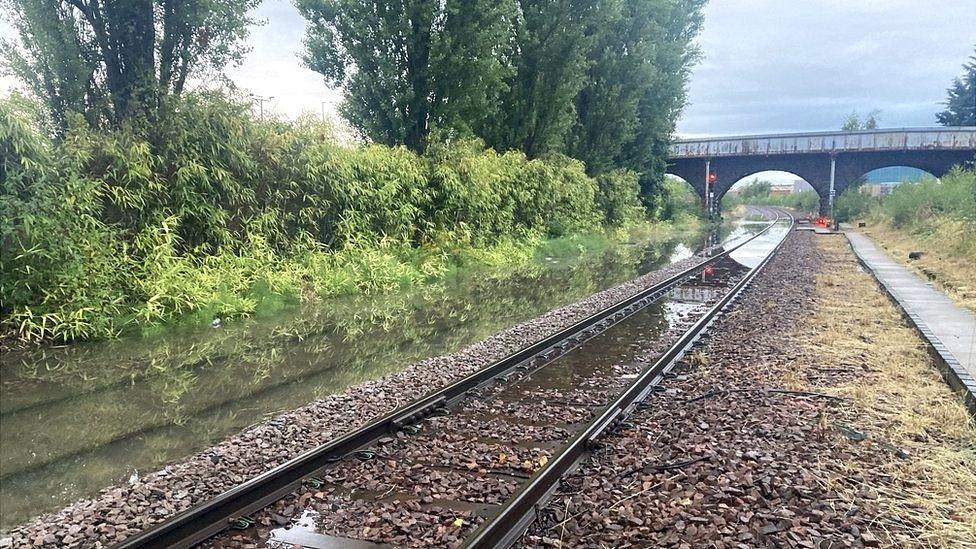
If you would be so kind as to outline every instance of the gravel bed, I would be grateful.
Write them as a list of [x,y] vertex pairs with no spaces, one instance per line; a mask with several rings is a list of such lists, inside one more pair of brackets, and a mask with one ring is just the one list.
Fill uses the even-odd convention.
[[131,482],[104,489],[95,498],[77,501],[58,512],[42,516],[0,534],[0,547],[105,547],[147,528],[237,485],[341,434],[356,428],[438,387],[444,386],[497,360],[673,275],[701,260],[700,256],[680,261],[667,267],[517,325],[450,355],[423,360],[397,373],[352,387],[340,393],[318,400],[259,424],[204,451]]
[[574,478],[567,480],[522,541],[524,547],[812,547],[821,548],[876,546],[879,540],[868,530],[879,509],[868,489],[856,505],[844,504],[819,475],[825,463],[850,458],[850,444],[843,434],[822,424],[825,412],[841,401],[819,394],[802,394],[782,389],[783,378],[795,369],[815,363],[816,357],[801,356],[790,336],[792,326],[810,312],[815,294],[814,278],[822,262],[809,232],[794,232],[753,286],[741,298],[733,312],[719,319],[695,351],[674,369],[678,375],[665,382],[666,391],[654,393],[620,430],[608,437]]
[[[714,292],[707,302],[680,304],[684,317],[665,316],[658,307],[648,307],[535,371],[520,372],[504,383],[482,388],[479,395],[463,400],[445,416],[426,419],[412,436],[404,432],[381,440],[365,463],[349,456],[325,473],[326,486],[304,487],[253,516],[259,524],[253,533],[228,532],[207,542],[210,547],[254,547],[272,536],[271,529],[297,519],[298,527],[318,533],[409,547],[458,547],[470,528],[478,524],[490,509],[507,501],[519,484],[547,463],[552,456],[646,365],[645,355],[663,352],[722,292]],[[731,287],[737,279],[710,282],[711,287]],[[432,520],[441,520],[432,530]]]

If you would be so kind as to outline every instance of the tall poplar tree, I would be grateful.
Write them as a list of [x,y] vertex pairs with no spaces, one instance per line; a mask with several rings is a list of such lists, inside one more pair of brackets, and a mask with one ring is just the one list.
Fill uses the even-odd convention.
[[655,41],[654,54],[655,77],[640,98],[637,111],[638,120],[633,139],[624,147],[618,164],[639,173],[642,197],[648,206],[654,206],[655,198],[662,193],[664,176],[667,166],[668,148],[676,126],[677,119],[686,102],[687,86],[692,68],[700,57],[700,51],[694,44],[694,40],[700,31],[703,23],[703,8],[708,0],[665,0],[654,16],[660,31]]
[[297,6],[310,25],[306,39],[305,63],[312,69],[322,74],[329,85],[344,87],[345,99],[339,110],[349,123],[372,141],[392,145],[403,144],[416,151],[424,151],[432,131],[448,136],[469,134],[486,119],[494,117],[499,107],[498,96],[504,89],[508,69],[503,62],[502,48],[506,45],[513,4],[505,0],[403,0],[396,2],[377,0],[298,0]]
[[624,147],[633,140],[638,126],[641,122],[638,111],[641,99],[659,73],[655,60],[657,42],[662,39],[662,29],[655,16],[665,0],[602,0],[599,4],[592,46],[589,51],[589,65],[585,85],[576,98],[575,104],[578,117],[570,139],[569,154],[584,161],[590,174],[598,174],[621,166]]
[[512,73],[508,80],[509,91],[502,96],[503,103],[502,116],[486,121],[480,132],[489,144],[498,150],[521,149],[532,158],[548,152],[564,152],[570,131],[576,121],[575,98],[586,83],[587,58],[597,4],[587,0],[517,0],[516,12],[513,21],[513,33],[506,55],[507,61],[512,67]]
[[3,0],[4,13],[9,13],[20,40],[2,43],[4,65],[46,102],[57,124],[63,128],[67,112],[81,111],[93,122],[104,120],[116,124],[133,117],[151,115],[165,97],[182,93],[188,77],[208,71],[218,71],[228,64],[240,60],[246,49],[242,44],[253,22],[246,13],[261,0],[52,0]]

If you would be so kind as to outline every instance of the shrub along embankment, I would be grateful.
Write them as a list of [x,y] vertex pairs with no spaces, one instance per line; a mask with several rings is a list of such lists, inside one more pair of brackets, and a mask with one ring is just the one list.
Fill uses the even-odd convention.
[[307,119],[293,124],[250,119],[246,107],[220,97],[195,96],[173,105],[150,131],[125,127],[110,131],[92,131],[78,117],[63,139],[51,140],[10,101],[0,101],[0,201],[2,314],[5,332],[32,341],[70,341],[108,337],[186,317],[237,317],[295,302],[347,293],[386,291],[443,276],[465,264],[509,264],[528,260],[543,239],[619,228],[645,220],[636,173],[617,171],[595,178],[587,176],[582,163],[559,155],[530,160],[517,151],[500,154],[468,141],[432,146],[424,157],[398,147],[341,145],[329,127]]
[[819,197],[816,192],[811,190],[781,195],[772,195],[767,187],[762,191],[750,193],[726,194],[722,201],[722,209],[728,211],[734,211],[738,206],[757,205],[777,206],[795,209],[803,213],[816,214],[819,209]]
[[[836,208],[839,221],[865,221],[866,227],[861,229],[897,258],[939,285],[962,304],[976,311],[976,272],[973,268],[976,263],[976,170],[957,168],[940,180],[930,179],[914,184],[902,184],[895,187],[891,194],[880,199],[869,196],[859,188],[850,189],[838,197]],[[917,251],[923,252],[918,260],[908,260],[908,254]]]

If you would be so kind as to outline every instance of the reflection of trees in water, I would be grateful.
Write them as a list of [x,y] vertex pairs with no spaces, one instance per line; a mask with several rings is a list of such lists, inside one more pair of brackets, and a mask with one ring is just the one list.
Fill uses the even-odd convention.
[[[16,480],[16,475],[68,479],[79,474],[91,485],[111,483],[122,465],[144,470],[189,453],[260,419],[264,413],[294,408],[354,384],[389,374],[426,357],[448,354],[510,326],[633,277],[667,261],[679,242],[672,240],[650,246],[622,245],[580,257],[528,264],[509,272],[485,270],[461,274],[451,279],[401,293],[343,298],[304,305],[288,313],[204,330],[174,330],[162,337],[44,350],[21,356],[22,366],[4,371],[3,450],[0,455],[5,477]],[[86,466],[103,458],[108,448],[115,452],[115,468]],[[66,501],[84,494],[62,489]],[[38,423],[37,417],[59,418]]]
[[[100,348],[90,345],[55,352],[43,349],[35,362],[26,356],[18,379],[53,381],[63,390],[64,406],[83,406],[95,417],[112,417],[113,413],[101,413],[95,402],[107,402],[104,411],[115,410],[121,400],[132,408],[132,414],[125,414],[124,424],[145,423],[184,422],[186,414],[216,401],[245,398],[249,392],[265,385],[287,383],[318,370],[337,367],[354,379],[372,376],[378,370],[399,366],[435,354],[448,352],[523,319],[603,288],[610,282],[631,277],[639,248],[622,246],[560,266],[533,264],[506,274],[486,272],[425,287],[417,291],[366,298],[333,300],[317,307],[305,306],[292,315],[253,321],[216,330],[176,333],[152,342],[114,342]],[[48,386],[42,386],[32,403],[23,398],[18,406],[58,406],[59,402],[45,400]],[[15,420],[16,402],[4,411],[5,423]]]

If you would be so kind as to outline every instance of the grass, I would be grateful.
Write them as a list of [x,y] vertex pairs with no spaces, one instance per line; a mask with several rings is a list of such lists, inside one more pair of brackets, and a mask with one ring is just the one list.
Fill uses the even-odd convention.
[[[850,504],[866,493],[877,494],[881,511],[872,527],[885,534],[891,546],[976,547],[976,422],[940,376],[921,339],[903,321],[897,309],[886,298],[869,275],[860,270],[845,240],[838,238],[821,238],[816,241],[825,254],[825,268],[817,279],[819,303],[796,333],[808,352],[831,369],[845,372],[825,384],[830,393],[849,398],[851,403],[830,420],[836,425],[838,420],[868,434],[868,440],[853,444],[852,459],[843,463],[843,471],[823,472],[822,481]],[[819,382],[792,376],[789,381],[795,388],[817,389]],[[909,453],[905,460],[894,456],[898,448]],[[823,417],[825,428],[831,423]]]
[[[932,281],[962,306],[976,312],[976,238],[960,221],[944,220],[924,232],[912,232],[896,228],[881,218],[866,221],[867,227],[857,229],[870,237],[897,260],[918,274]],[[924,251],[919,260],[908,260],[908,254],[914,251]]]
[[[897,186],[890,195],[880,199],[867,196],[860,187],[849,188],[838,198],[837,213],[839,221],[865,221],[867,226],[862,230],[898,260],[916,272],[931,280],[964,307],[976,312],[976,273],[973,268],[976,263],[976,169],[957,167],[941,179],[927,179],[917,183],[905,183]],[[908,253],[915,251],[924,252],[920,260],[908,260]]]

